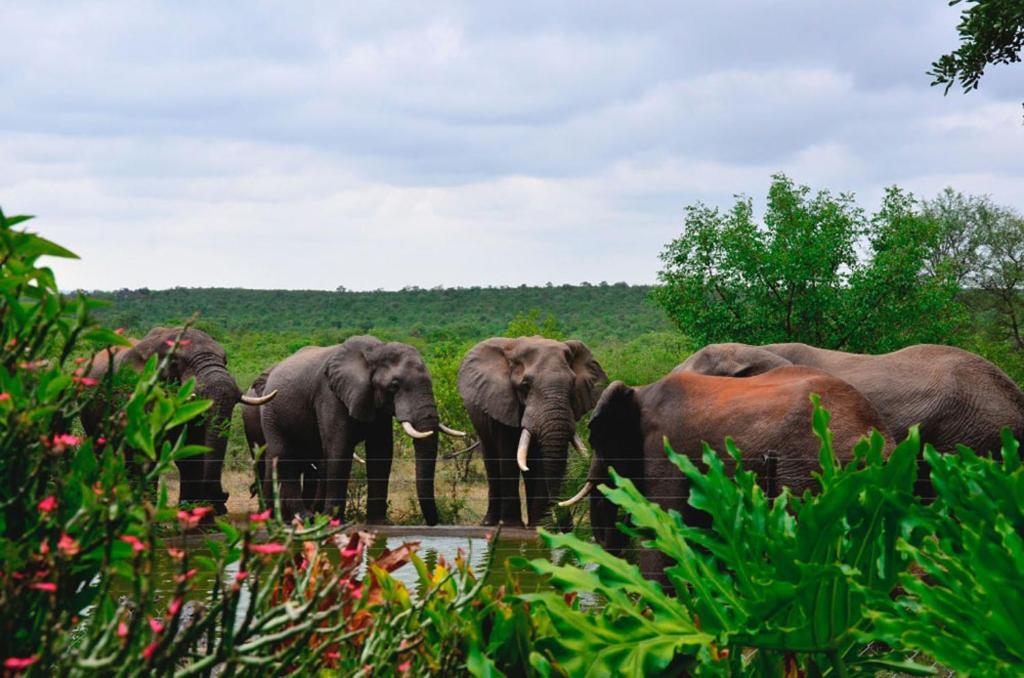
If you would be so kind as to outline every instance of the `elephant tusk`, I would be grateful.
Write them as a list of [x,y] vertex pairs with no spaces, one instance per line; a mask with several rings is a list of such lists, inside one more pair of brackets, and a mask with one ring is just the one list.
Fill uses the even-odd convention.
[[453,429],[447,426],[440,422],[439,427],[442,432],[450,436],[455,437],[466,437],[467,433]]
[[523,428],[517,452],[517,461],[519,468],[523,471],[529,471],[527,464],[527,453],[530,445],[531,435],[528,429]]
[[247,405],[256,406],[260,406],[269,402],[277,395],[278,391],[277,388],[271,392],[263,396],[258,397],[243,395],[240,398],[240,402]]
[[585,458],[589,458],[586,449],[586,448],[582,440],[578,434],[574,434],[572,441],[572,446],[576,449],[579,454]]
[[421,432],[414,428],[412,424],[406,420],[402,422],[402,427],[406,434],[415,439],[422,439],[427,438],[433,435],[434,431]]
[[353,453],[353,459],[357,462],[364,465],[366,464],[366,461],[356,453]]
[[593,482],[588,480],[576,495],[564,501],[558,502],[558,506],[567,508],[573,506],[581,501],[590,494],[594,487]]

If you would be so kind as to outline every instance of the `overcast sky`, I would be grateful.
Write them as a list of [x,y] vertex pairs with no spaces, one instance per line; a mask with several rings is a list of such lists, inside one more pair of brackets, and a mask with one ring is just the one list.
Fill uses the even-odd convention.
[[942,0],[750,1],[746,2],[262,3],[245,2],[3,3],[0,8],[0,205],[7,214],[35,213],[34,228],[81,254],[82,261],[55,264],[63,288],[226,286],[270,288],[356,289],[594,281],[653,282],[661,249],[681,228],[683,207],[698,200],[726,207],[739,192],[762,206],[771,174],[780,170],[815,188],[855,192],[864,208],[874,208],[884,187],[894,183],[929,197],[948,184],[1024,210],[1024,65],[992,68],[976,93],[942,95],[925,74],[932,60],[956,46],[957,11]]

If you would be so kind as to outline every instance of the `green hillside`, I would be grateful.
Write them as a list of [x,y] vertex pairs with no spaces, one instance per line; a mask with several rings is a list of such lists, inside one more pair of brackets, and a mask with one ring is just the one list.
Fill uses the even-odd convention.
[[99,314],[106,324],[140,331],[157,324],[182,321],[198,311],[201,325],[229,333],[246,332],[299,333],[304,335],[341,330],[346,334],[386,330],[399,336],[426,336],[444,330],[449,337],[480,338],[503,333],[514,317],[535,310],[554,318],[565,335],[596,341],[629,339],[645,333],[671,330],[667,317],[649,301],[650,286],[600,285],[500,288],[471,288],[361,292],[180,288],[158,291],[144,289],[89,293],[95,297],[115,302]]

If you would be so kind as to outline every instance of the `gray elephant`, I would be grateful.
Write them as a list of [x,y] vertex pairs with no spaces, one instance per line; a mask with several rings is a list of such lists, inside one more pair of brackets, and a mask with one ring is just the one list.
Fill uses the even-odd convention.
[[821,369],[849,383],[872,402],[895,438],[902,441],[911,425],[919,424],[922,441],[933,445],[941,452],[952,452],[957,444],[963,444],[980,453],[997,453],[1001,447],[1000,428],[1009,427],[1019,441],[1024,435],[1024,395],[1014,382],[995,365],[974,354],[955,347],[923,344],[880,355],[855,354],[816,348],[798,342],[757,346],[735,343],[711,344],[694,354],[675,369],[706,374],[744,377],[759,374],[779,366],[802,365]]
[[344,516],[348,483],[356,445],[365,441],[368,489],[367,520],[372,523],[386,522],[388,487],[393,455],[392,417],[396,418],[413,441],[416,464],[416,492],[426,524],[436,525],[438,518],[434,492],[434,476],[438,445],[437,430],[456,436],[466,435],[439,423],[430,375],[419,352],[411,346],[395,342],[385,343],[372,336],[355,336],[338,345],[327,347],[307,346],[273,367],[266,376],[264,389],[279,391],[278,397],[260,409],[260,430],[266,443],[262,483],[264,496],[273,495],[273,469],[276,465],[283,514],[288,517],[310,510],[336,511]]
[[[616,527],[619,509],[594,487],[610,481],[608,467],[631,479],[646,497],[666,509],[679,511],[687,525],[706,526],[708,515],[688,505],[689,483],[664,452],[663,441],[666,436],[675,452],[686,455],[701,467],[702,444],[707,441],[725,460],[728,469],[733,463],[724,453],[724,438],[731,437],[742,452],[744,468],[754,471],[768,496],[777,496],[785,486],[798,494],[817,485],[811,473],[819,469],[820,442],[813,433],[811,394],[819,394],[823,406],[830,412],[835,452],[841,460],[850,460],[854,445],[874,428],[885,435],[888,451],[892,444],[881,417],[869,401],[848,383],[819,370],[801,367],[783,367],[749,379],[709,376],[686,372],[673,372],[649,386],[630,387],[618,380],[606,388],[589,420],[590,442],[595,452],[587,482],[576,495],[560,504],[569,507],[589,496],[591,522],[596,540],[612,552],[621,554],[627,538]],[[658,553],[643,552],[640,565],[646,576],[658,577],[666,564]]]
[[[210,503],[219,514],[225,512],[228,495],[222,490],[221,477],[227,443],[227,427],[236,403],[257,407],[272,400],[276,394],[271,392],[262,397],[243,397],[235,380],[227,368],[227,356],[223,347],[205,332],[192,328],[183,331],[181,327],[156,327],[130,347],[119,347],[97,353],[90,362],[88,376],[102,380],[112,368],[116,371],[125,366],[140,372],[152,355],[166,356],[177,338],[178,345],[169,362],[165,375],[171,383],[179,384],[195,377],[197,397],[213,400],[213,404],[207,413],[187,426],[186,443],[210,447],[209,453],[177,461],[180,478],[180,502]],[[99,435],[107,404],[101,399],[96,399],[81,413],[83,427],[89,435]]]
[[575,435],[575,422],[594,406],[608,377],[583,342],[572,340],[563,342],[537,336],[514,338],[493,338],[478,343],[464,358],[458,373],[459,391],[481,443],[488,483],[488,505],[483,525],[522,526],[519,492],[520,471],[526,485],[528,525],[538,526],[558,492],[565,473],[568,447],[572,442],[582,447]]

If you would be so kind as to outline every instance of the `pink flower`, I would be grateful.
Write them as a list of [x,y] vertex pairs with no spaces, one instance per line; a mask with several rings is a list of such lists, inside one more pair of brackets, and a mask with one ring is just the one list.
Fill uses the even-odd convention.
[[340,659],[340,652],[336,651],[329,651],[324,653],[324,658],[331,660],[336,660]]
[[240,583],[245,580],[249,576],[249,572],[245,571],[239,571],[235,576],[235,582]]
[[128,626],[123,620],[118,623],[117,631],[117,635],[121,638],[125,638],[128,634]]
[[154,641],[147,646],[142,652],[142,656],[146,661],[150,660],[156,649],[159,644],[159,641]]
[[104,437],[101,436],[96,439],[97,444],[101,446],[106,444],[108,440]]
[[251,552],[262,554],[274,554],[281,553],[287,549],[284,545],[277,543],[268,543],[264,544],[250,544],[249,548]]
[[115,334],[122,335],[123,335],[126,331],[124,327],[119,327],[114,330]]
[[43,555],[47,555],[50,551],[50,547],[47,541],[43,540],[40,544],[40,553]]
[[202,506],[193,508],[189,511],[179,510],[177,517],[184,527],[191,528],[197,526],[202,519],[208,514],[214,512],[211,507]]
[[341,552],[342,557],[346,558],[350,558],[354,557],[359,556],[362,550],[362,544],[358,542],[355,547],[350,548],[346,547]]
[[90,377],[74,377],[73,381],[87,387],[91,387],[96,386],[99,382],[96,378]]
[[38,661],[39,657],[36,656],[22,658],[12,657],[5,660],[4,664],[5,668],[17,671],[27,668]]
[[37,508],[44,513],[51,513],[57,506],[57,501],[54,495],[49,495],[37,504]]
[[61,536],[56,547],[66,556],[71,557],[78,554],[80,550],[79,543],[64,532]]
[[66,448],[76,446],[82,441],[80,437],[68,434],[58,434],[53,436],[52,440],[47,446],[52,448],[53,451],[59,453],[65,451]]
[[267,508],[264,512],[258,513],[250,514],[249,519],[253,522],[259,523],[266,522],[270,517],[271,513],[271,509]]
[[361,585],[356,586],[350,584],[351,588],[350,596],[354,599],[361,599],[363,594],[363,586]]
[[164,626],[162,622],[150,616],[149,621],[149,625],[154,634],[158,634],[162,633],[164,629]]
[[197,568],[192,568],[186,572],[175,576],[175,583],[182,583],[187,581],[194,577],[197,574],[198,570]]
[[335,519],[331,519],[329,522],[329,527],[339,527],[341,524],[341,520],[336,518]]
[[183,601],[181,597],[176,597],[171,603],[168,608],[168,616],[174,618],[172,617],[176,616],[181,607]]
[[11,395],[9,393],[5,392],[0,392],[0,401],[8,401],[11,399]]
[[121,535],[118,539],[132,546],[133,553],[138,553],[147,549],[147,545],[134,536],[130,535]]
[[184,558],[185,554],[185,550],[175,548],[170,546],[167,550],[169,555],[176,560],[180,560]]
[[403,673],[409,670],[411,666],[411,660],[407,660],[398,666],[397,669],[398,673]]
[[42,591],[53,593],[57,592],[57,584],[50,582],[37,582],[29,585],[29,588]]

